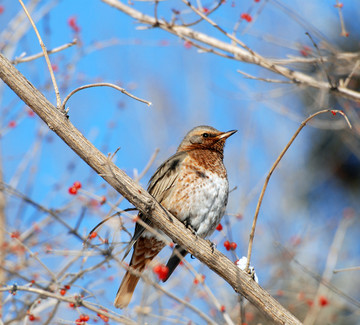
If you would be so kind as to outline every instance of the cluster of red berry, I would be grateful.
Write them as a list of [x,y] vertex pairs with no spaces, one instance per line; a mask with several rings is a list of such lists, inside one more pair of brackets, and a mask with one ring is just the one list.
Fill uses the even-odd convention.
[[77,182],[74,182],[72,186],[68,189],[69,194],[74,195],[76,195],[78,191],[82,186],[80,182],[79,181],[75,181]]
[[167,277],[169,271],[168,267],[162,264],[158,264],[153,268],[153,272],[157,275],[160,280],[165,280]]
[[64,296],[71,287],[69,286],[71,285],[65,285],[64,287],[60,289],[60,295]]
[[84,325],[88,320],[89,322],[90,317],[87,315],[82,314],[79,318],[75,320],[75,324],[78,325]]
[[228,252],[230,250],[235,250],[237,248],[237,244],[235,242],[231,242],[231,244],[227,239],[224,243],[224,246]]

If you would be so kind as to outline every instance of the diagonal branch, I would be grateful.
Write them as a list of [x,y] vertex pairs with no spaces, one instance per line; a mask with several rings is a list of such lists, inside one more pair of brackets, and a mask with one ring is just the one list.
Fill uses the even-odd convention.
[[150,219],[155,227],[159,229],[206,265],[230,284],[235,291],[240,293],[253,304],[266,316],[276,324],[301,324],[292,314],[283,307],[266,291],[261,287],[224,255],[210,246],[207,241],[197,237],[158,203],[152,196],[115,165],[86,139],[59,110],[54,107],[4,56],[0,53],[0,77],[60,138],[110,185]]

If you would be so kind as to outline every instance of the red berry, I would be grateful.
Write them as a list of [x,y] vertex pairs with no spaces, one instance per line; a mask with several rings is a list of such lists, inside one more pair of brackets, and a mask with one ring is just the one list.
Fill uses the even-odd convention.
[[241,15],[241,19],[248,21],[246,22],[251,22],[252,20],[252,18],[250,14],[246,13],[242,13]]
[[336,115],[336,111],[332,110],[331,113],[335,116]]
[[77,193],[77,188],[76,188],[73,186],[68,189],[69,194],[74,195],[78,194]]
[[320,296],[319,299],[319,304],[322,308],[323,307],[329,304],[329,303],[328,299],[324,296]]
[[29,316],[29,321],[35,321],[36,319],[36,318],[33,314],[29,314],[28,318]]
[[184,45],[186,49],[190,49],[192,47],[192,43],[189,41],[185,41]]
[[107,202],[106,196],[102,196],[100,201],[100,205],[102,205],[106,203],[106,200]]
[[1,15],[4,11],[4,6],[0,5],[0,13]]
[[75,304],[73,303],[69,303],[69,307],[71,308],[75,308]]
[[15,231],[11,233],[11,238],[19,238],[20,236],[20,232],[19,231]]
[[204,6],[203,11],[205,14],[209,12],[209,9],[205,7]]
[[60,290],[60,295],[64,296],[66,293],[67,292],[66,289],[65,290],[64,288]]
[[198,275],[194,280],[194,284],[203,283],[204,283],[205,277],[205,275]]
[[157,277],[161,280],[165,280],[167,277],[169,270],[170,269],[166,266],[161,264],[157,264],[153,269],[153,272],[159,276]]
[[90,234],[89,238],[92,239],[97,237],[97,232],[94,232]]
[[80,182],[79,181],[75,181],[73,185],[73,187],[77,188],[75,189],[80,189],[82,186]]
[[66,285],[63,287],[67,290],[68,290],[72,287],[70,285]]
[[160,271],[159,278],[160,280],[164,280],[166,279],[169,272],[169,268],[167,266],[163,265],[161,268],[161,273]]
[[153,272],[157,274],[159,273],[161,269],[161,265],[159,264],[153,267]]
[[237,244],[235,242],[231,242],[233,243],[230,243],[230,248],[231,250],[235,250],[237,248]]
[[89,316],[87,315],[80,315],[80,316],[79,320],[83,322],[85,322],[89,320]]
[[224,305],[223,304],[220,308],[220,310],[223,314],[225,311],[226,310]]
[[13,121],[13,120],[9,122],[8,125],[11,129],[12,128],[16,127],[16,121]]
[[68,24],[72,29],[74,32],[78,32],[80,31],[80,27],[78,25],[76,20],[78,19],[74,16],[73,16],[68,19]]
[[220,222],[216,228],[216,230],[220,231],[224,228],[223,227],[221,224]]
[[132,218],[133,223],[134,222],[137,222],[139,220],[139,216],[138,215]]
[[229,251],[230,249],[230,243],[228,240],[224,242],[224,247],[227,248],[225,249]]

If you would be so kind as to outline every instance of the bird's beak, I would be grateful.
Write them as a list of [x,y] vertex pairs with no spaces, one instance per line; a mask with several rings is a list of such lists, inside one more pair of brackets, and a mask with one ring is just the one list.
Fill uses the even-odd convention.
[[226,139],[238,131],[236,130],[230,130],[232,131],[225,132],[220,134],[218,137],[219,141],[221,139]]

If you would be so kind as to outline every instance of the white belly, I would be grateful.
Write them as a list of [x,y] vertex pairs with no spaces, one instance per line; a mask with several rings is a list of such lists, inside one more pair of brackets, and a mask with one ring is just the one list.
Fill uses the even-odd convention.
[[200,237],[205,237],[212,234],[224,214],[228,197],[228,182],[226,177],[220,177],[216,174],[206,171],[202,171],[203,177],[199,177],[194,173],[179,176],[178,182],[179,186],[176,186],[170,200],[166,200],[163,204],[167,208],[183,222],[190,224]]

